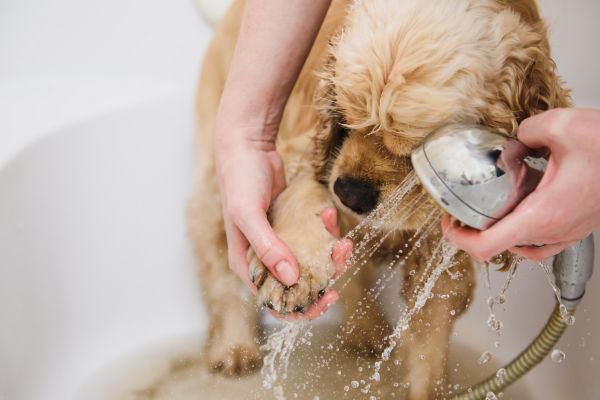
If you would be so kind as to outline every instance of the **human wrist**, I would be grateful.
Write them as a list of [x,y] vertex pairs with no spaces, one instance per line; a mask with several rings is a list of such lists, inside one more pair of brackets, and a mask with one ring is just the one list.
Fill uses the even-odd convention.
[[216,123],[216,141],[217,149],[221,148],[244,147],[252,146],[262,150],[274,150],[281,116],[280,106],[257,105],[249,106],[231,106],[227,104],[222,104],[219,111]]

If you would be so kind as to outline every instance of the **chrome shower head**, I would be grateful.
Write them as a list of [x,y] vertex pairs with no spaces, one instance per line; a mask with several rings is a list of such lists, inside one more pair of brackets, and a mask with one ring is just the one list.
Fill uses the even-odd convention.
[[441,128],[427,136],[421,145],[412,152],[411,159],[416,173],[423,186],[440,206],[454,217],[469,226],[479,229],[486,229],[510,212],[521,200],[535,188],[542,176],[544,159],[533,159],[531,150],[518,141],[493,132],[482,126],[462,125],[450,125]]

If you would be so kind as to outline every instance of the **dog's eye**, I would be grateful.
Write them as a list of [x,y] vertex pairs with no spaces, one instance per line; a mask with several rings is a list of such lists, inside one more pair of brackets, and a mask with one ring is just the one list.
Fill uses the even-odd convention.
[[350,130],[341,123],[337,121],[333,124],[332,130],[331,143],[333,148],[337,148],[341,146],[343,142],[350,134]]

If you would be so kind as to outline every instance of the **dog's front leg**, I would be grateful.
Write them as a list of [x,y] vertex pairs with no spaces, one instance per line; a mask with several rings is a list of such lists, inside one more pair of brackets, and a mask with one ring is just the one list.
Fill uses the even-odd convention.
[[295,178],[274,202],[270,211],[270,219],[275,232],[288,246],[298,261],[300,272],[299,282],[290,287],[286,287],[270,274],[253,251],[249,250],[250,278],[258,288],[258,305],[263,305],[284,315],[294,312],[304,312],[324,293],[335,270],[329,254],[336,239],[326,229],[319,215],[326,207],[334,207],[329,192],[310,175],[306,174]]
[[[470,259],[460,252],[455,258],[455,263],[451,268],[452,274],[444,273],[438,279],[432,291],[432,295],[420,311],[416,312],[412,317],[409,329],[403,336],[401,341],[407,380],[410,385],[408,399],[413,400],[438,399],[447,398],[447,360],[450,335],[455,321],[459,315],[466,310],[474,289],[474,274]],[[433,255],[429,246],[439,240],[439,236],[425,242],[416,257],[413,269],[405,272],[403,295],[410,310],[414,307],[418,294],[422,289],[431,272],[439,260],[432,260]]]

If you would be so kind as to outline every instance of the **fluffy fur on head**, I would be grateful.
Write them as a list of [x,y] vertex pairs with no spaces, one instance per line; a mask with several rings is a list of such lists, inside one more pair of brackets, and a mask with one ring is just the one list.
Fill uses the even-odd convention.
[[344,29],[332,43],[329,63],[322,77],[327,90],[328,104],[320,100],[326,114],[335,109],[339,119],[350,129],[382,134],[384,142],[395,154],[407,154],[427,133],[444,124],[459,122],[481,123],[511,135],[522,119],[550,108],[569,105],[569,97],[556,73],[547,41],[545,24],[540,20],[534,3],[530,1],[458,0],[390,0],[372,1],[355,1],[350,8]]
[[317,92],[317,105],[320,110],[321,122],[317,132],[315,166],[318,180],[331,183],[340,176],[367,181],[381,193],[380,200],[411,170],[408,158],[411,151],[427,134],[444,125],[454,123],[482,124],[508,135],[514,135],[518,124],[527,117],[552,108],[570,105],[569,92],[563,87],[550,54],[546,26],[539,16],[534,1],[458,0],[363,0],[351,3],[344,26],[332,41]]

